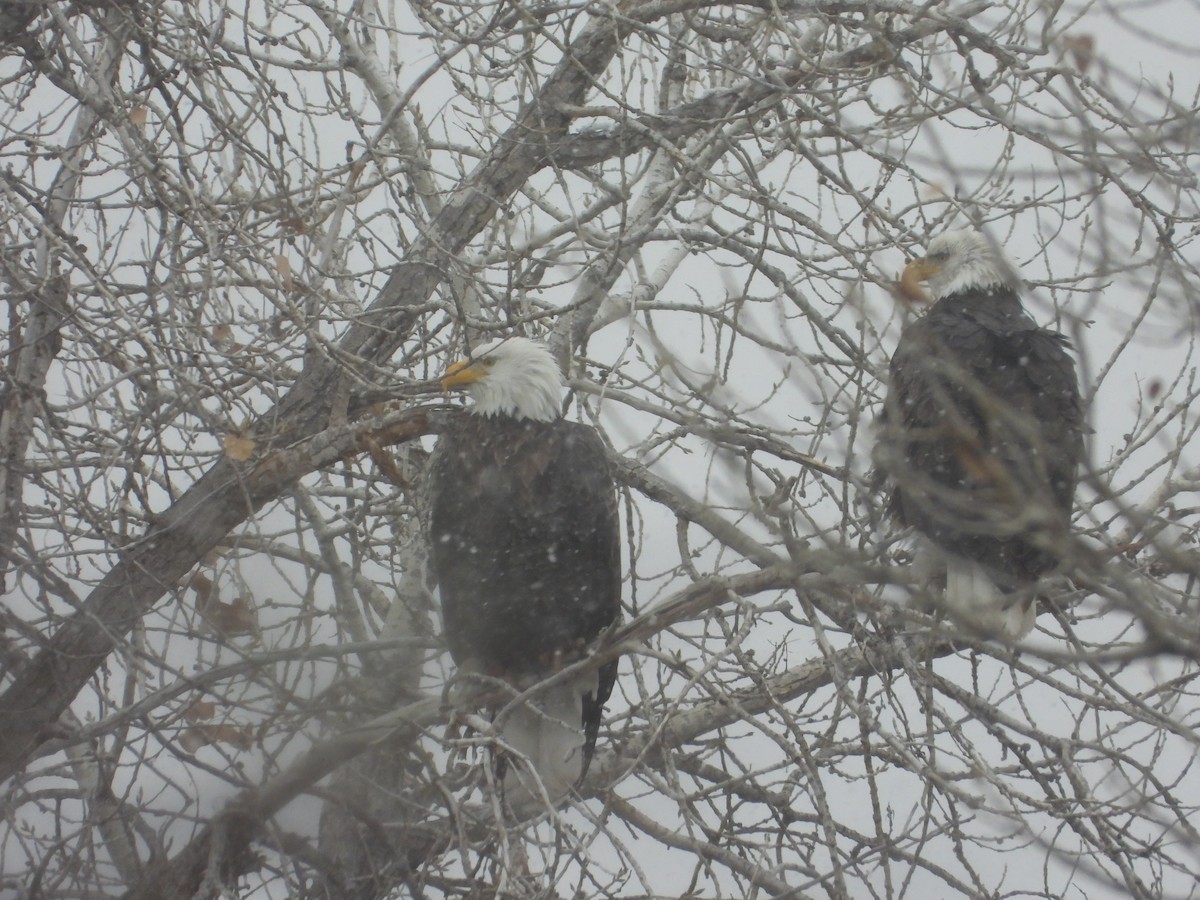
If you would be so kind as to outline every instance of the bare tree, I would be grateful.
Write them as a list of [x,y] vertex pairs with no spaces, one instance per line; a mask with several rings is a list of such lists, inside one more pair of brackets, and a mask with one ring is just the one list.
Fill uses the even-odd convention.
[[[1186,33],[1200,10],[1185,0],[1154,8],[1024,2],[601,2],[596,3],[54,0],[0,8],[2,273],[7,295],[0,402],[1,776],[0,896],[625,897],[1192,896],[1200,858],[1196,777],[1198,455],[1195,451],[1198,86]],[[601,427],[623,487],[626,620],[579,667],[622,657],[595,764],[571,804],[523,819],[499,802],[487,758],[494,732],[470,697],[453,710],[422,540],[424,458],[452,410],[434,380],[470,338],[511,330],[550,339],[571,373],[571,415]],[[1049,582],[1036,633],[1016,646],[978,638],[926,612],[902,534],[887,522],[869,460],[888,356],[911,309],[891,288],[905,257],[942,229],[968,223],[1003,243],[1028,282],[1030,312],[1073,338],[1092,424],[1066,573]]]

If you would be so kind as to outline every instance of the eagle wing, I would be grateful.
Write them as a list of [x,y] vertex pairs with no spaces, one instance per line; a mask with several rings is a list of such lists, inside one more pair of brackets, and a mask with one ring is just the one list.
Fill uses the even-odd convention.
[[943,548],[982,565],[1010,586],[1031,581],[1053,568],[1057,560],[1038,530],[1066,530],[1083,446],[1083,413],[1077,380],[1066,340],[1060,334],[1037,327],[1020,307],[1018,299],[990,296],[984,299],[969,296],[940,301],[925,317],[906,328],[891,364],[891,385],[885,413],[885,432],[895,448],[888,466],[894,485],[890,509],[900,521],[913,526]]
[[[566,421],[543,422],[465,415],[441,437],[430,468],[431,507],[430,540],[432,568],[440,587],[445,638],[455,661],[517,685],[539,680],[583,656],[592,640],[619,618],[621,581],[619,522],[615,490],[605,445],[594,428]],[[600,668],[594,688],[583,693],[584,773],[594,748],[603,708],[615,684],[617,665],[616,660]]]

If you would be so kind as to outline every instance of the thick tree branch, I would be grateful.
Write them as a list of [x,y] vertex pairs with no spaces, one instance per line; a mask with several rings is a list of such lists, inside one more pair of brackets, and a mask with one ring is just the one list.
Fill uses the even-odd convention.
[[[303,473],[294,464],[269,472],[260,464],[251,475],[225,457],[211,469],[169,509],[143,541],[130,548],[73,615],[47,641],[0,698],[0,781],[16,772],[92,674],[134,624],[223,537]],[[391,275],[373,304],[337,345],[341,354],[382,364],[409,333],[414,309],[426,301],[451,269],[454,258],[544,162],[540,147],[564,133],[570,121],[568,109],[582,102],[632,26],[601,14],[578,36],[536,97],[530,99],[507,132],[498,138],[488,156],[457,187]],[[332,360],[316,358],[276,410],[260,418],[260,439],[267,440],[276,422],[285,426],[289,438],[302,440],[324,428],[344,374]],[[618,12],[634,4],[626,0],[617,6]]]

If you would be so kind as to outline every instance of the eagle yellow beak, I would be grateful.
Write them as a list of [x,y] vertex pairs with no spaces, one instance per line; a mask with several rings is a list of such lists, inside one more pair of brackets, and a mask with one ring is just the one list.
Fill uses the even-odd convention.
[[901,276],[899,284],[900,293],[907,299],[914,302],[928,302],[929,298],[920,284],[940,271],[940,267],[925,257],[921,257],[908,262]]
[[486,376],[488,369],[476,362],[467,360],[454,363],[446,371],[440,383],[443,391],[449,391],[455,388],[467,387]]

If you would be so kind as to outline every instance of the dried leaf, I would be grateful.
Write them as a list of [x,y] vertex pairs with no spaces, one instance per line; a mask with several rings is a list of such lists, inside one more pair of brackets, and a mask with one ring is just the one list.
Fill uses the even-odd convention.
[[209,739],[205,733],[203,727],[192,727],[184,730],[180,735],[179,741],[184,750],[189,753],[194,753],[201,748],[209,743]]
[[1073,36],[1067,35],[1062,38],[1063,44],[1070,54],[1077,69],[1082,73],[1086,73],[1094,60],[1095,40],[1093,35],[1086,35]]
[[216,703],[212,701],[195,700],[187,709],[184,714],[184,719],[189,722],[193,723],[210,720],[215,715],[216,709]]
[[281,254],[275,254],[274,258],[280,283],[285,293],[292,294],[295,286],[290,262],[287,257]]
[[213,582],[207,576],[202,573],[197,573],[192,580],[190,586],[196,593],[196,608],[202,610],[209,600],[211,596],[213,588]]
[[240,727],[228,724],[218,725],[203,726],[208,730],[211,741],[230,744],[242,750],[250,750],[253,745],[253,731],[247,727]]
[[249,603],[245,598],[239,597],[230,603],[218,602],[215,609],[206,617],[217,631],[226,636],[233,636],[256,633],[258,625],[256,613]]
[[134,105],[130,110],[128,117],[130,124],[140,128],[145,126],[148,114],[148,108],[142,105]]
[[223,323],[214,326],[211,332],[210,339],[213,345],[219,350],[225,353],[229,352],[235,348],[236,344],[234,340],[232,327],[228,324]]
[[258,629],[257,617],[254,610],[245,598],[239,597],[230,603],[225,603],[214,596],[202,603],[197,602],[197,610],[204,622],[215,632],[223,636],[230,637],[249,634],[256,634]]
[[255,442],[252,438],[230,433],[223,436],[223,445],[226,456],[236,462],[245,462],[252,456],[255,449]]
[[228,724],[204,725],[189,727],[180,733],[180,744],[187,752],[192,753],[209,744],[220,743],[229,744],[241,750],[249,750],[253,745],[253,733],[250,729]]
[[237,597],[230,603],[222,602],[214,588],[213,582],[202,574],[197,574],[193,579],[191,586],[196,593],[196,609],[202,620],[214,631],[225,636],[234,636],[248,634],[256,634],[258,630],[257,616],[249,601],[243,597]]

